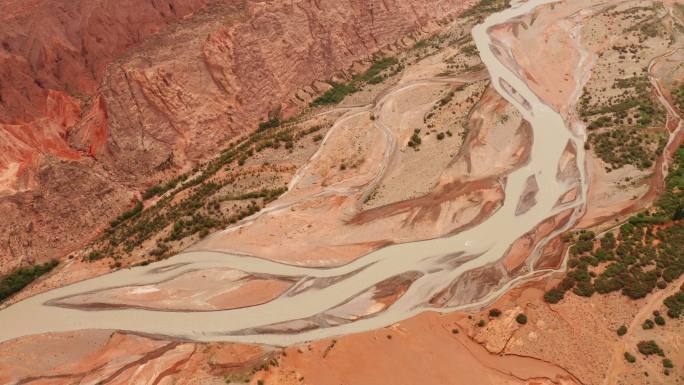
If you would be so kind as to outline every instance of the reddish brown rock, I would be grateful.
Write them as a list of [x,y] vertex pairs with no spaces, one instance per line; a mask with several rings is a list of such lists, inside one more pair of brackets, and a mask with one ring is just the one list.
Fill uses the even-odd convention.
[[[0,272],[6,271],[29,257],[39,260],[64,255],[91,238],[128,205],[139,191],[155,181],[191,167],[196,162],[213,155],[228,141],[251,130],[270,112],[279,109],[291,115],[300,107],[294,95],[318,81],[344,76],[342,71],[382,49],[397,50],[396,42],[405,37],[431,30],[435,21],[450,17],[473,2],[453,0],[295,1],[161,0],[123,1],[7,0],[0,18],[0,136],[3,146],[0,158],[0,207],[6,218],[0,226]],[[162,171],[161,164],[172,165]]]

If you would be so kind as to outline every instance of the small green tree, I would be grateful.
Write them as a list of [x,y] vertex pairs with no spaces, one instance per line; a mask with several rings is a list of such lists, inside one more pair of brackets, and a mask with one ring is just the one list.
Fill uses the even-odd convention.
[[617,332],[618,336],[622,336],[626,334],[628,330],[626,326],[625,325],[621,325],[617,330]]
[[547,303],[554,304],[555,304],[561,301],[564,297],[565,292],[559,288],[553,288],[544,294],[544,299]]
[[646,319],[642,325],[642,328],[645,330],[649,330],[654,328],[654,323],[652,320],[648,319],[647,320]]
[[527,323],[528,320],[526,315],[522,313],[521,313],[516,316],[516,320],[519,324],[523,325]]
[[636,362],[636,357],[629,353],[630,352],[626,352],[625,351],[624,356],[627,362],[632,363]]

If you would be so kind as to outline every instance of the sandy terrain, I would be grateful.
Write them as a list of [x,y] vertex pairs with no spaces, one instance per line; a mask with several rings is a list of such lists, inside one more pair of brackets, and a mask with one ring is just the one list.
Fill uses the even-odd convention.
[[238,308],[257,305],[267,302],[280,295],[292,286],[292,282],[266,277],[254,277],[239,271],[223,269],[207,269],[183,274],[175,278],[155,284],[149,285],[118,288],[65,298],[55,302],[58,306],[77,307],[85,307],[95,309],[125,307],[179,311],[203,311]]
[[[348,261],[382,245],[432,238],[452,233],[474,225],[492,213],[501,198],[501,191],[496,178],[514,169],[526,160],[529,131],[513,108],[490,90],[484,92],[482,82],[465,87],[427,80],[400,81],[387,96],[381,97],[373,113],[351,111],[339,118],[308,165],[299,171],[291,183],[289,192],[262,215],[236,228],[212,236],[194,246],[194,251],[204,249],[242,253],[304,265],[333,265]],[[454,121],[462,126],[452,131],[441,140],[430,126],[451,127]],[[422,143],[414,148],[407,145],[417,130],[424,133]],[[454,96],[441,106],[436,103],[452,91]],[[463,139],[467,150],[459,151]],[[408,69],[423,66],[423,60]],[[431,57],[426,60],[429,67],[433,65]],[[444,151],[445,146],[451,146],[454,150]]]

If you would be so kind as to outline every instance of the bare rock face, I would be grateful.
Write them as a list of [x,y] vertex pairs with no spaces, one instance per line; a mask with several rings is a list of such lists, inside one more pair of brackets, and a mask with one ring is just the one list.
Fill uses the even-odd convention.
[[111,218],[128,206],[139,191],[156,179],[167,177],[213,155],[230,140],[253,130],[258,122],[276,109],[290,116],[307,103],[300,97],[316,87],[316,81],[345,77],[345,70],[381,50],[393,50],[401,38],[429,30],[434,22],[454,15],[471,3],[463,0],[296,0],[292,1],[176,0],[6,0],[0,20],[0,209],[5,217],[0,226],[0,274],[28,258],[43,259],[66,254],[103,229]]

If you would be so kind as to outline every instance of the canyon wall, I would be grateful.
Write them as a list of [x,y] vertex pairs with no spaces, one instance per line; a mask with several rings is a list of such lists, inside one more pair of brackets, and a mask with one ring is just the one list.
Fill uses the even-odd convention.
[[466,0],[275,0],[271,1],[197,0],[5,0],[0,21],[0,211],[5,216],[0,226],[0,274],[21,264],[66,255],[107,227],[109,221],[133,202],[144,187],[192,167],[196,163],[214,155],[232,139],[249,132],[273,110],[295,113],[324,88],[317,81],[343,76],[345,71],[378,51],[400,49],[412,41],[404,38],[429,31],[435,22],[454,16],[474,2]]

